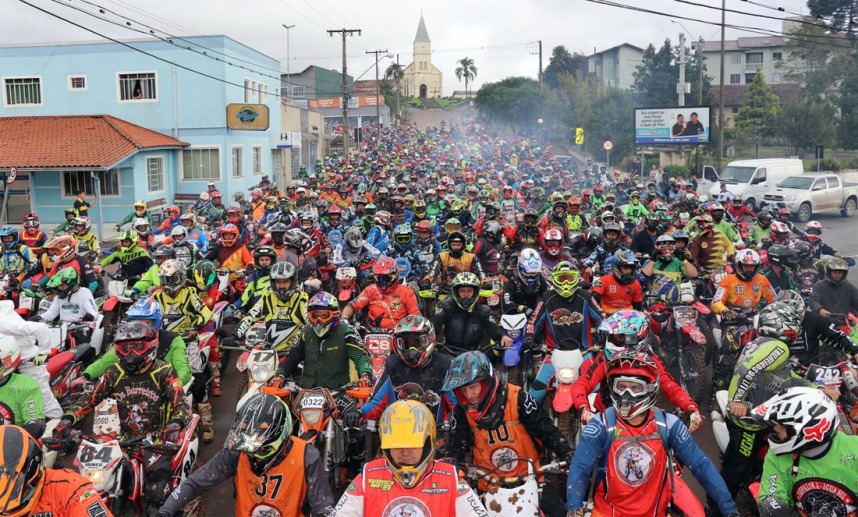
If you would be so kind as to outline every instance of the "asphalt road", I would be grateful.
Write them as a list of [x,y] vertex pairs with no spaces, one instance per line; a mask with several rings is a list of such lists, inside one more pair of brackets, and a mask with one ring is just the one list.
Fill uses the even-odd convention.
[[[227,366],[224,380],[224,396],[213,399],[213,408],[215,428],[215,441],[210,444],[205,444],[202,449],[202,460],[207,460],[222,447],[230,426],[233,420],[240,381],[240,376],[235,366],[236,352],[232,353],[231,363]],[[816,215],[812,218],[820,221],[825,228],[823,240],[837,250],[849,256],[858,255],[858,240],[855,232],[858,227],[858,218],[844,218],[837,213]],[[227,482],[208,494],[208,515],[213,517],[233,516],[235,506],[232,483]],[[716,464],[720,465],[720,452],[715,442],[710,419],[707,413],[703,428],[695,434],[695,439],[704,451]],[[683,476],[699,497],[703,497],[703,490],[687,471]],[[850,281],[858,286],[858,272],[853,272],[849,277]]]

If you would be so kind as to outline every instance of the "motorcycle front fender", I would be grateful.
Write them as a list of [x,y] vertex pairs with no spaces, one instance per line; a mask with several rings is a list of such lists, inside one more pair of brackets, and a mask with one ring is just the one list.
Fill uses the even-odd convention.
[[673,478],[674,488],[674,492],[672,496],[672,501],[675,507],[681,510],[686,517],[704,517],[705,514],[703,506],[700,500],[688,486],[682,478],[678,475],[674,474]]
[[109,297],[104,303],[101,308],[101,312],[109,312],[114,310],[119,302],[118,297]]
[[573,403],[573,399],[571,391],[572,384],[562,384],[558,383],[554,395],[552,402],[552,406],[555,412],[562,413],[569,411],[572,407]]
[[520,360],[520,350],[516,347],[511,347],[504,350],[503,358],[504,366],[508,367],[513,367],[519,364]]

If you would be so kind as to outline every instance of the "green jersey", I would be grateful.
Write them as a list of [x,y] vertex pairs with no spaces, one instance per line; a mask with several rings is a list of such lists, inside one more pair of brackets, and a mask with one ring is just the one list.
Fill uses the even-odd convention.
[[[823,456],[816,458],[800,456],[794,461],[793,454],[776,455],[769,451],[765,458],[758,500],[761,504],[767,498],[776,499],[779,503],[788,505],[803,514],[812,517],[821,517],[854,515],[858,504],[858,476],[855,471],[858,466],[858,436],[851,436],[838,431],[834,436],[830,448]],[[794,463],[797,471],[793,472]]]
[[43,400],[39,384],[32,377],[16,373],[12,373],[8,381],[0,387],[0,404],[7,406],[13,415],[1,415],[3,420],[14,420],[15,425],[23,426],[29,423],[44,419]]

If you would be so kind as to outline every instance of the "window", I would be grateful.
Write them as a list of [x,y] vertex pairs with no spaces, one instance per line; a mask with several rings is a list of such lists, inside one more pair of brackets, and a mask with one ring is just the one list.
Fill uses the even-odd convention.
[[744,56],[746,56],[746,64],[752,64],[759,65],[763,64],[763,53],[748,53]]
[[78,192],[83,191],[90,197],[94,192],[94,184],[92,176],[94,172],[99,181],[99,195],[104,196],[119,196],[119,173],[117,169],[112,169],[107,171],[63,171],[63,193],[64,197],[72,198],[76,196]]
[[292,97],[295,98],[303,98],[305,95],[305,87],[303,86],[292,86]]
[[772,83],[778,83],[782,82],[783,78],[783,77],[782,73],[776,72],[775,71],[772,75]]
[[38,77],[29,77],[25,78],[4,78],[4,106],[35,106],[42,105],[42,100],[41,79]]
[[267,84],[262,84],[261,87],[260,102],[267,102],[269,97],[268,92],[269,94],[269,88]]
[[730,63],[733,64],[741,64],[742,62],[742,54],[740,53],[731,53],[730,56]]
[[239,146],[234,146],[231,151],[232,159],[232,178],[239,178],[243,176],[243,147]]
[[182,178],[185,181],[202,180],[220,180],[220,169],[219,148],[206,148],[198,149],[187,149],[182,152]]
[[69,76],[69,91],[83,91],[87,90],[86,76]]
[[264,101],[263,92],[264,91],[263,86],[265,86],[261,83],[258,83],[258,93],[257,98],[259,103]]
[[250,100],[251,93],[250,86],[250,80],[246,79],[244,81],[244,102],[249,104]]
[[253,175],[263,175],[262,166],[262,146],[253,146],[252,151],[252,159]]
[[782,59],[782,52],[774,52],[773,51],[772,56],[773,61],[781,61]]
[[157,78],[155,72],[137,72],[133,73],[122,73],[118,74],[119,90],[119,101],[148,101],[157,100]]
[[828,188],[838,188],[840,187],[839,178],[831,176],[827,178]]
[[730,77],[729,84],[741,84],[741,74],[731,74]]
[[146,158],[147,174],[147,190],[149,193],[163,191],[164,190],[164,159],[161,157]]
[[740,107],[738,106],[734,106],[731,108],[731,112],[734,114],[738,113],[740,109]]
[[256,81],[251,81],[250,94],[250,101],[248,102],[253,102],[257,100],[258,99],[257,92],[257,85]]
[[752,83],[754,78],[757,74],[755,73],[746,73],[745,76],[745,82],[746,84],[750,84]]

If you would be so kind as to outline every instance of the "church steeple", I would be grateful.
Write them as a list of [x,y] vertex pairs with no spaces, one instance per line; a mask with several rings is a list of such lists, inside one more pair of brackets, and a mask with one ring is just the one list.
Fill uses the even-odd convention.
[[414,43],[423,42],[427,43],[431,43],[425,23],[422,13],[421,14],[417,31],[415,38]]

